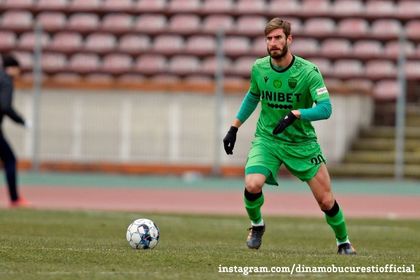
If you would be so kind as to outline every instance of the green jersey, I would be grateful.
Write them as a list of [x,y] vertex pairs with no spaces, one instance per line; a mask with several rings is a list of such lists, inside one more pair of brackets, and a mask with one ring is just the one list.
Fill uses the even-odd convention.
[[252,67],[251,78],[251,83],[249,92],[259,97],[261,104],[261,110],[257,125],[256,136],[265,138],[271,141],[275,139],[293,143],[298,143],[305,142],[317,139],[315,131],[310,121],[298,119],[283,132],[277,135],[273,135],[272,132],[277,123],[283,118],[292,110],[311,108],[315,102],[321,101],[329,99],[329,93],[324,83],[322,75],[316,65],[298,56],[293,56],[293,60],[289,66],[281,70],[275,69],[271,62],[270,55],[256,60]]

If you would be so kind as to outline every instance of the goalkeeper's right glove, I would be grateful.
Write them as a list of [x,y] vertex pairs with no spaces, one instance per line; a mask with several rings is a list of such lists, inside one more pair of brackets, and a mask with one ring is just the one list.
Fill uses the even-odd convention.
[[231,126],[224,139],[223,138],[224,147],[226,154],[233,154],[233,150],[236,140],[236,136],[238,129],[237,127]]

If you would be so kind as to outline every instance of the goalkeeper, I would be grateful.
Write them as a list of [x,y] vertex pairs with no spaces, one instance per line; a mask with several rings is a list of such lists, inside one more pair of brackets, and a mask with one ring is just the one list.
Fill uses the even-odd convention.
[[332,192],[330,178],[325,162],[325,158],[317,141],[317,137],[311,122],[329,118],[332,110],[328,92],[318,68],[312,63],[302,58],[292,54],[289,48],[292,42],[290,22],[275,18],[266,23],[265,36],[267,46],[268,56],[256,60],[252,67],[250,87],[245,97],[234,121],[223,141],[226,154],[232,154],[238,129],[254,111],[259,102],[261,102],[261,110],[255,134],[245,167],[245,179],[244,202],[246,210],[251,221],[251,226],[246,245],[253,250],[260,247],[265,229],[265,225],[261,212],[261,208],[264,202],[264,196],[262,191],[264,184],[277,185],[276,176],[282,163],[295,176],[308,184],[321,209],[325,214],[326,221],[334,231],[339,254],[352,254],[356,253],[350,242],[343,213]]

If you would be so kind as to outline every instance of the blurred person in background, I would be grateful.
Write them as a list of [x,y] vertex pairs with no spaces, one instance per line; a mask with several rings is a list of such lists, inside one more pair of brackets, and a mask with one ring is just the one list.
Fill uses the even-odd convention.
[[25,121],[21,115],[17,113],[13,107],[14,80],[20,75],[21,69],[18,60],[12,55],[2,55],[2,70],[0,67],[0,158],[3,165],[10,197],[10,207],[24,207],[29,205],[28,201],[19,195],[17,183],[17,161],[12,149],[5,137],[2,127],[4,117],[7,116],[18,124],[25,126]]
[[[261,246],[265,225],[261,212],[264,199],[262,190],[265,183],[272,185],[278,185],[276,179],[279,169],[282,164],[295,176],[308,184],[320,208],[325,214],[326,221],[334,231],[339,254],[352,255],[356,253],[349,239],[344,215],[332,193],[330,178],[316,134],[311,122],[329,118],[332,111],[329,94],[318,67],[309,61],[292,54],[289,48],[292,42],[291,28],[290,23],[279,18],[274,18],[266,24],[265,34],[268,56],[256,60],[252,67],[250,87],[235,118],[228,132],[223,141],[226,154],[232,154],[238,129],[247,119],[261,101],[261,110],[255,134],[245,167],[245,179],[244,202],[246,210],[251,221],[251,226],[246,245],[251,249],[257,249]],[[318,234],[309,231],[308,234]]]

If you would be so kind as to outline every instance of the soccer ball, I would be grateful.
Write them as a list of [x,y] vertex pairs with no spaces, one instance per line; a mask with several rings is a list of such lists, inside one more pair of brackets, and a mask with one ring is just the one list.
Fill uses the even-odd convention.
[[126,238],[132,248],[137,249],[153,249],[158,243],[160,234],[159,229],[153,221],[149,219],[136,219],[128,226],[126,234]]

